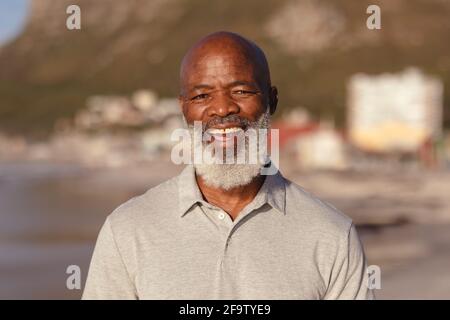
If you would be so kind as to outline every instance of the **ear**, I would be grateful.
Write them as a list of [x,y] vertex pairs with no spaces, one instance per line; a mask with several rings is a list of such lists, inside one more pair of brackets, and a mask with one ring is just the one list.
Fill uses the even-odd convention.
[[275,112],[278,104],[278,91],[276,87],[275,86],[271,86],[269,96],[269,103],[270,113],[272,116]]
[[181,93],[178,97],[178,102],[182,115],[183,113],[183,111],[184,99]]

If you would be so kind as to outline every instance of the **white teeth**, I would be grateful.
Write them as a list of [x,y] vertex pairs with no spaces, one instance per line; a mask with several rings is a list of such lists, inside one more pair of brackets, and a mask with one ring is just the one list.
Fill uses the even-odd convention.
[[208,133],[213,134],[226,134],[240,132],[238,131],[242,130],[242,129],[238,127],[232,127],[234,128],[219,129],[213,128],[208,130]]

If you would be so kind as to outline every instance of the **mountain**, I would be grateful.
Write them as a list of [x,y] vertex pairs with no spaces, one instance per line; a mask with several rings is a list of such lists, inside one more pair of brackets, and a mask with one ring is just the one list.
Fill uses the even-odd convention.
[[[296,106],[303,106],[316,115],[335,119],[341,125],[345,123],[346,82],[351,75],[358,72],[375,73],[399,71],[409,66],[418,66],[426,72],[441,77],[445,86],[446,122],[450,124],[450,2],[445,0],[270,0],[222,1],[200,0],[105,0],[101,1],[79,0],[31,0],[27,23],[21,35],[0,49],[0,130],[38,135],[49,134],[57,118],[73,116],[76,111],[84,107],[86,98],[95,94],[128,94],[140,88],[152,88],[162,96],[176,96],[178,91],[178,73],[179,63],[184,53],[195,40],[211,32],[225,30],[237,32],[255,41],[266,52],[271,68],[273,83],[279,87],[281,111]],[[81,9],[81,30],[66,29],[66,7],[76,3]],[[376,3],[381,9],[382,30],[370,30],[366,27],[367,7]]]

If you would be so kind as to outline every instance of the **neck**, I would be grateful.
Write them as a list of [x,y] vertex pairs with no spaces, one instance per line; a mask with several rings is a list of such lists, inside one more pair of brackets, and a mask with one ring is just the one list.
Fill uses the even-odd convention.
[[196,175],[197,184],[206,201],[219,207],[229,214],[232,220],[235,220],[243,208],[254,199],[261,187],[265,179],[265,176],[258,175],[248,184],[244,186],[240,186],[227,190],[210,186],[205,183],[201,176]]

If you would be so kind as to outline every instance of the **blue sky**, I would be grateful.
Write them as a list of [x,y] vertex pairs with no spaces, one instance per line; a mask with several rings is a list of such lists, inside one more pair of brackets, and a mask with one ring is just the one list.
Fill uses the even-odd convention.
[[0,0],[0,44],[16,36],[21,30],[25,22],[28,6],[28,0]]

